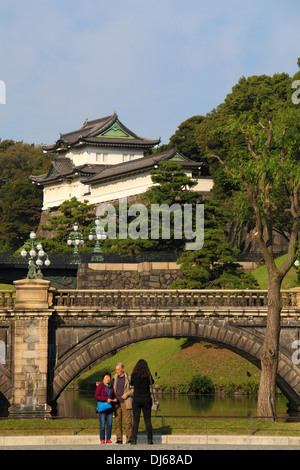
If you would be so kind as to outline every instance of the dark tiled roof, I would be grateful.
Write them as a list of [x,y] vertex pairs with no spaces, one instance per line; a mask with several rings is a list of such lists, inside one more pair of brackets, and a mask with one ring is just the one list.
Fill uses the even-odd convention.
[[59,156],[54,159],[47,174],[36,176],[30,176],[31,180],[36,183],[43,184],[53,182],[62,178],[71,177],[77,174],[82,175],[82,184],[95,184],[99,182],[104,182],[111,179],[115,179],[129,174],[145,172],[152,169],[162,161],[174,160],[186,169],[196,169],[201,167],[201,163],[192,161],[183,155],[175,148],[169,150],[144,157],[121,163],[112,165],[88,164],[77,166],[68,158]]
[[[60,138],[52,145],[47,146],[43,146],[43,149],[48,152],[53,151],[58,152],[65,151],[70,147],[86,145],[115,146],[142,148],[151,148],[160,143],[160,139],[153,140],[144,138],[137,135],[130,130],[119,121],[117,114],[114,113],[113,115],[90,121],[86,121],[80,129],[64,134],[60,134]],[[117,138],[101,136],[97,137],[98,136],[110,128],[116,121],[130,136],[130,138]]]
[[81,180],[84,184],[103,182],[108,179],[117,178],[132,173],[143,172],[154,168],[155,165],[162,161],[170,160],[177,155],[181,159],[173,160],[182,165],[186,169],[193,169],[201,167],[201,163],[192,161],[186,157],[179,153],[178,149],[174,148],[169,150],[159,153],[113,165],[108,165],[99,172],[86,178]]
[[42,184],[43,183],[54,181],[63,178],[77,174],[81,174],[83,176],[92,175],[101,171],[106,165],[92,165],[86,164],[78,166],[75,166],[73,162],[69,158],[63,157],[56,157],[52,162],[49,170],[47,174],[36,176],[30,176],[30,178],[33,182]]

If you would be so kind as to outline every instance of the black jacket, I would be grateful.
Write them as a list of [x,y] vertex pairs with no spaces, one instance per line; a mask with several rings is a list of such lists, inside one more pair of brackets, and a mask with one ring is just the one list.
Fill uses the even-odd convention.
[[[134,387],[134,391],[133,398],[136,397],[149,397],[151,396],[150,391],[150,376],[143,378],[140,377],[132,373],[131,378],[130,385]],[[152,377],[151,375],[152,381],[153,384],[154,382]]]

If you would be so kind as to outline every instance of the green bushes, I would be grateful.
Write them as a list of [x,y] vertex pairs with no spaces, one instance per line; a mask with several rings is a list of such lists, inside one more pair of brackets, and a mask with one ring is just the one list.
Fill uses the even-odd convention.
[[200,395],[205,394],[212,394],[215,388],[212,380],[206,375],[198,374],[193,376],[190,382],[181,383],[175,384],[172,386],[168,386],[164,385],[159,387],[159,391],[164,393],[187,394],[191,393]]
[[239,393],[243,395],[257,395],[258,393],[259,383],[249,380],[249,381],[238,384],[230,381],[220,385],[217,391],[222,393],[226,395],[231,394]]
[[245,395],[256,395],[258,394],[259,384],[253,381],[249,381],[249,382],[241,384],[241,392]]
[[216,387],[211,378],[207,375],[198,374],[194,375],[189,385],[187,383],[186,385],[177,387],[177,393],[194,393],[198,395],[205,395],[222,392],[226,394],[239,393],[243,395],[257,395],[258,391],[258,384],[251,380],[238,385],[232,382],[230,382],[220,387]]
[[194,375],[190,383],[189,391],[198,394],[208,394],[213,393],[214,389],[214,385],[212,381],[208,376],[200,374]]

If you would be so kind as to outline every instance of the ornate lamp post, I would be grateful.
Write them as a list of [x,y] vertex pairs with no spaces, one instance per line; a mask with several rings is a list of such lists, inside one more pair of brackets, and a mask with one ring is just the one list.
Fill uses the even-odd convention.
[[99,226],[100,222],[99,217],[96,217],[95,222],[95,226],[91,228],[89,236],[90,241],[95,240],[95,247],[92,253],[91,261],[103,262],[104,260],[101,247],[100,246],[99,241],[104,240],[108,237],[107,236],[104,231],[103,227]]
[[69,235],[67,242],[69,246],[73,245],[74,246],[73,255],[73,263],[80,263],[80,257],[78,249],[78,247],[83,245],[84,243],[83,237],[80,231],[79,232],[79,227],[77,222],[76,221],[73,227],[73,230]]
[[[21,256],[25,257],[29,254],[30,257],[28,263],[28,270],[27,279],[42,279],[43,275],[40,267],[44,264],[47,268],[51,264],[49,259],[47,253],[44,252],[42,244],[39,242],[35,242],[36,234],[32,231],[29,235],[31,242],[25,242],[21,252]],[[30,251],[28,252],[26,251],[26,247]],[[45,261],[43,261],[43,257],[46,257]]]

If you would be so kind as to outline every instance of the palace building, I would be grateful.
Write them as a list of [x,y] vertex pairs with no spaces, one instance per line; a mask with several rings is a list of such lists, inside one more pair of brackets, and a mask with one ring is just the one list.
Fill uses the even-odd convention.
[[91,204],[98,204],[117,200],[125,197],[130,198],[144,193],[153,183],[151,179],[150,170],[157,167],[161,161],[175,161],[183,167],[187,175],[198,181],[194,189],[204,194],[209,194],[213,184],[212,178],[201,176],[201,163],[192,161],[186,156],[181,154],[176,148],[159,153],[145,155],[145,151],[153,148],[159,145],[160,139],[149,139],[138,136],[121,123],[116,113],[110,116],[90,121],[86,121],[80,129],[61,135],[53,145],[43,147],[44,152],[52,152],[54,157],[49,170],[47,174],[30,177],[32,182],[43,187],[43,211],[50,211],[57,208],[64,201],[75,197],[80,201],[87,201]]

